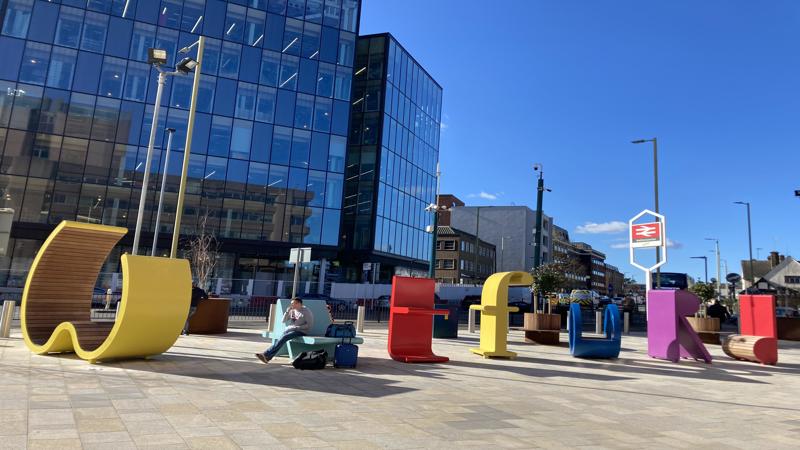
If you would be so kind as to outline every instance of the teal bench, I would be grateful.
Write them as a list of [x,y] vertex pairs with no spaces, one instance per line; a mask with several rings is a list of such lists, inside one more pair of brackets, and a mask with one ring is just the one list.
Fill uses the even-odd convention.
[[[313,326],[306,336],[292,339],[284,346],[276,356],[288,356],[292,359],[296,358],[301,352],[306,351],[323,349],[327,351],[330,360],[333,359],[336,345],[342,342],[342,338],[324,337],[328,327],[331,322],[326,303],[322,300],[304,300],[303,305],[310,310],[313,316]],[[263,331],[262,336],[274,341],[280,338],[285,330],[286,326],[281,320],[290,303],[290,299],[279,299],[276,303],[276,314],[274,327],[272,332]],[[363,344],[363,338],[357,337],[351,339],[346,337],[345,342],[356,344]]]

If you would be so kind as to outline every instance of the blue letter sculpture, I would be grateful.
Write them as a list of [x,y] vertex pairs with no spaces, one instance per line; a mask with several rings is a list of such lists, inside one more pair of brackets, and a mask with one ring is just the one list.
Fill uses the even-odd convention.
[[582,337],[582,325],[580,305],[573,302],[570,306],[569,331],[569,345],[571,354],[575,357],[586,358],[617,358],[621,348],[621,329],[619,315],[619,311],[616,305],[612,304],[607,305],[604,314],[604,322],[605,338],[592,338]]

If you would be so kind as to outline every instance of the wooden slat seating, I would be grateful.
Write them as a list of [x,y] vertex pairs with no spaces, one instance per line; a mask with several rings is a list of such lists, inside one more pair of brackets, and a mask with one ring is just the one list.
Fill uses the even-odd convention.
[[122,254],[121,263],[123,284],[122,295],[117,307],[117,319],[113,322],[95,322],[91,320],[91,307],[94,285],[104,262],[115,245],[128,231],[124,228],[64,221],[56,227],[40,249],[31,267],[23,294],[21,313],[21,322],[25,344],[37,354],[73,352],[90,362],[115,358],[142,357],[162,353],[171,347],[177,339],[187,317],[191,293],[191,277],[188,260]]
[[94,287],[103,264],[111,251],[117,243],[126,233],[128,229],[116,227],[105,227],[101,230],[75,226],[66,221],[64,226],[59,226],[52,237],[40,251],[41,257],[26,286],[26,301],[24,305],[26,316],[26,330],[31,341],[38,345],[43,345],[49,340],[57,326],[65,321],[71,323],[76,329],[80,346],[85,350],[90,351],[99,347],[109,335],[113,323],[91,321],[91,305]]

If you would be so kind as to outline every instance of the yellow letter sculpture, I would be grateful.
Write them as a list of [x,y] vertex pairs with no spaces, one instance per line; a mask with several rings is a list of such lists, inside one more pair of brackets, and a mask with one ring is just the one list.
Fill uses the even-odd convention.
[[480,347],[469,349],[474,353],[481,355],[486,358],[494,357],[516,358],[516,352],[507,351],[508,313],[518,311],[517,307],[508,307],[508,287],[513,286],[527,286],[533,284],[532,276],[526,272],[503,272],[491,275],[486,281],[483,287],[481,305],[473,305],[469,308],[481,311],[480,330]]
[[33,262],[24,288],[21,311],[21,325],[25,343],[34,353],[41,354],[73,351],[81,358],[93,363],[99,360],[150,356],[166,351],[175,343],[186,320],[191,294],[191,275],[188,260],[126,255],[121,256],[123,282],[122,297],[117,307],[117,316],[114,322],[91,321],[91,304],[94,285],[104,262],[115,245],[128,232],[126,228],[65,221],[58,225],[42,246]]

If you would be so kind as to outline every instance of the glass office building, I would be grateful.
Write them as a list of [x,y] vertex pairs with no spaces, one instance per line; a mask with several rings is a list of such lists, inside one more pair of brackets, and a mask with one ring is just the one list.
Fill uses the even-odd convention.
[[342,213],[342,259],[348,269],[347,278],[358,279],[365,262],[381,263],[381,279],[385,280],[395,273],[405,273],[409,269],[426,270],[431,253],[431,236],[424,230],[431,222],[431,214],[425,211],[426,206],[435,202],[436,166],[438,159],[442,98],[442,88],[390,33],[359,37],[356,52],[351,107],[351,122],[345,174],[345,192]]
[[[134,228],[155,99],[157,72],[147,64],[148,47],[166,49],[170,68],[183,56],[176,51],[195,42],[199,34],[206,36],[192,149],[184,148],[193,76],[169,76],[163,95],[142,235],[142,249],[150,249],[161,175],[167,162],[166,195],[160,229],[160,248],[167,249],[171,238],[183,152],[190,151],[189,181],[181,233],[192,234],[201,218],[207,218],[207,229],[222,240],[221,276],[251,278],[258,272],[282,275],[290,246],[313,246],[313,259],[335,258],[339,242],[352,80],[360,4],[357,0],[0,0],[0,56],[0,207],[13,209],[14,224],[7,254],[0,259],[2,274],[27,269],[40,244],[60,220],[75,220]],[[163,159],[167,127],[176,129],[168,162]],[[130,232],[122,247],[133,239]]]

